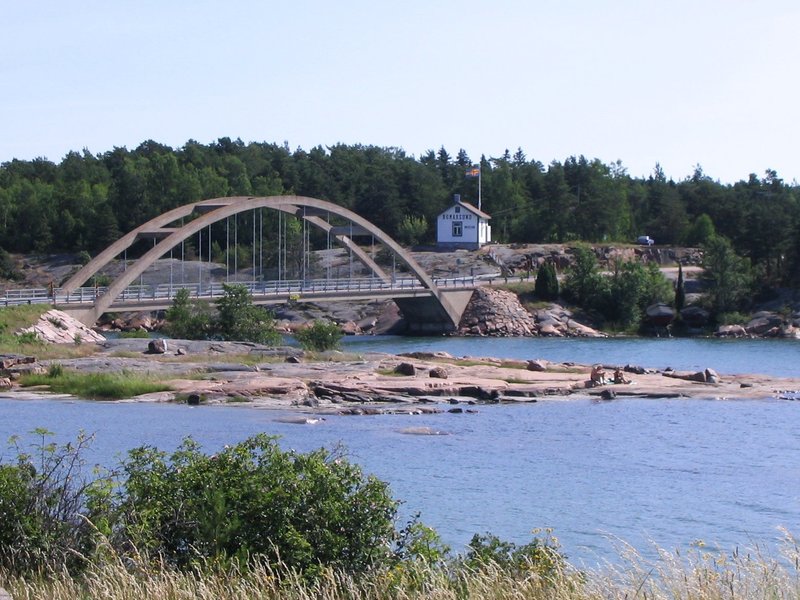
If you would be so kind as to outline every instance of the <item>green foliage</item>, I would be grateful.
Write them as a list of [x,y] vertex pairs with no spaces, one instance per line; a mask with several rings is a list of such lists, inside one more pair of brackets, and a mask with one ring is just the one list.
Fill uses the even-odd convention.
[[716,321],[722,325],[746,325],[751,318],[747,315],[738,312],[727,312],[725,313],[721,313],[716,316]]
[[397,235],[400,242],[410,246],[414,246],[418,244],[425,238],[428,227],[427,222],[424,216],[416,216],[406,215],[399,225]]
[[685,284],[682,266],[679,262],[678,269],[678,277],[675,286],[675,298],[674,303],[676,311],[680,312],[684,308],[686,300]]
[[271,313],[253,304],[246,286],[239,284],[223,284],[224,295],[216,301],[217,314],[213,315],[207,303],[191,300],[187,289],[183,288],[178,290],[165,316],[166,324],[165,331],[171,338],[186,339],[217,339],[237,341],[247,341],[269,345],[276,345],[282,341]]
[[593,300],[596,302],[604,287],[603,279],[600,273],[597,259],[592,249],[587,246],[580,245],[573,248],[574,256],[573,266],[567,272],[565,281],[564,292],[569,299],[581,306],[590,306]]
[[560,294],[560,289],[555,266],[551,263],[547,262],[541,266],[537,274],[535,284],[535,293],[537,297],[543,300],[557,300]]
[[280,335],[276,328],[272,314],[264,309],[253,304],[246,286],[237,284],[223,284],[224,294],[216,303],[218,315],[212,324],[212,333],[224,340],[247,341],[269,345],[277,345],[281,339]]
[[712,310],[717,314],[736,311],[744,308],[750,299],[753,287],[753,276],[749,261],[736,254],[729,240],[721,236],[715,236],[704,248],[704,260],[703,264],[708,284],[707,294]]
[[692,225],[687,235],[686,243],[691,246],[703,246],[709,243],[717,234],[712,220],[707,213],[700,214]]
[[126,331],[121,331],[119,334],[119,338],[124,339],[147,339],[151,336],[148,331],[144,329],[133,329]]
[[80,373],[63,369],[60,365],[52,365],[46,375],[34,374],[24,374],[20,380],[20,385],[27,386],[47,385],[53,392],[74,395],[82,398],[110,400],[130,398],[144,394],[169,390],[169,386],[146,375],[140,375],[128,372],[114,373]]
[[43,342],[35,331],[29,331],[20,333],[16,336],[16,340],[19,345],[42,345]]
[[[230,195],[271,195],[289,192],[323,198],[362,214],[393,237],[409,242],[424,237],[420,222],[433,223],[455,193],[476,204],[477,180],[464,178],[465,168],[473,163],[462,149],[453,155],[444,148],[424,153],[418,160],[400,149],[347,144],[293,151],[281,144],[221,139],[206,145],[191,141],[176,149],[148,140],[133,149],[115,148],[100,155],[71,152],[58,164],[40,159],[2,163],[0,172],[0,248],[10,252],[95,252],[148,219],[187,202]],[[787,184],[771,169],[760,178],[753,174],[730,186],[716,182],[697,167],[691,177],[678,181],[669,178],[658,164],[647,178],[632,178],[620,162],[608,164],[579,155],[546,164],[529,158],[520,150],[480,159],[483,210],[492,215],[496,240],[515,242],[628,242],[645,232],[662,244],[684,243],[707,244],[716,234],[728,237],[736,254],[748,258],[762,283],[773,286],[800,282],[800,189],[796,183]],[[287,264],[281,266],[283,279],[300,277],[309,266],[303,250],[304,229],[298,219],[285,216],[282,236]],[[255,223],[249,215],[238,215],[236,250],[224,258],[238,265],[250,264]],[[226,227],[212,228],[213,248],[228,247]],[[260,258],[273,271],[278,266],[276,252],[267,249]],[[276,232],[277,217],[266,218],[265,229]]]
[[479,571],[494,567],[498,567],[512,576],[527,576],[531,574],[535,574],[545,578],[553,578],[562,571],[566,563],[566,557],[560,550],[560,545],[549,529],[542,538],[535,537],[530,543],[521,546],[502,540],[496,536],[490,534],[482,535],[475,534],[469,543],[467,551],[462,560],[463,565],[472,570]]
[[191,302],[189,290],[181,287],[176,293],[171,306],[167,311],[165,317],[165,331],[170,337],[178,339],[205,339],[210,335],[211,327],[210,311],[206,302]]
[[23,275],[17,269],[9,253],[4,249],[0,247],[0,278],[16,281],[23,279]]
[[132,450],[124,464],[122,485],[110,502],[113,516],[107,533],[118,546],[130,545],[179,567],[201,566],[208,561],[238,560],[245,565],[248,558],[260,556],[313,576],[323,564],[352,573],[362,572],[389,559],[389,545],[395,535],[393,521],[397,507],[385,483],[366,475],[340,454],[319,450],[306,454],[281,451],[274,438],[260,434],[211,456],[203,454],[197,444],[189,438],[171,455],[146,446]]
[[50,441],[52,433],[43,429],[37,429],[33,433],[39,440],[29,449],[23,448],[18,437],[11,438],[10,445],[16,456],[16,463],[0,465],[0,567],[14,573],[24,573],[48,569],[60,570],[66,568],[74,571],[83,563],[82,558],[93,545],[91,525],[79,516],[90,485],[84,477],[82,453],[90,440],[83,434],[79,435],[76,442],[60,446]]
[[675,294],[670,283],[661,273],[657,264],[652,262],[645,266],[637,261],[616,261],[610,276],[601,275],[594,253],[582,246],[575,249],[575,265],[567,274],[565,292],[568,297],[584,308],[594,311],[607,321],[622,329],[630,329],[638,325],[647,306],[660,302],[671,303]]
[[340,345],[340,341],[343,334],[340,328],[334,323],[324,320],[315,320],[311,326],[300,329],[295,333],[295,337],[303,349],[320,352],[338,349]]

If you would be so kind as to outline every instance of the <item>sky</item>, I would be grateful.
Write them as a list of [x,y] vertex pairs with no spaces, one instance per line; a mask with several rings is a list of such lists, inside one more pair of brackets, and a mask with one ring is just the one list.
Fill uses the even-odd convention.
[[647,177],[659,162],[666,176],[677,181],[690,177],[698,165],[714,180],[730,184],[773,168],[788,184],[800,178],[800,42],[800,4],[795,0],[442,0],[370,1],[184,0],[38,0],[34,2],[0,1],[0,162],[43,157],[58,163],[70,150],[101,154],[119,146],[133,149],[148,138],[178,149],[191,139],[206,144],[223,137],[288,145],[292,150],[347,143],[401,148],[413,157],[443,147],[453,156],[462,148],[475,161],[522,149],[528,159],[548,163],[580,155],[609,164],[620,160],[631,176]]

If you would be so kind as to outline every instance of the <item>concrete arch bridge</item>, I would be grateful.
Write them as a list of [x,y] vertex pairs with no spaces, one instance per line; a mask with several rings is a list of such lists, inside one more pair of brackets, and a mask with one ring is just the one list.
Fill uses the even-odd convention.
[[[202,273],[197,282],[172,282],[157,286],[135,285],[147,269],[162,257],[172,256],[173,251],[195,236],[201,264],[205,245],[209,262],[211,258],[211,226],[223,222],[230,228],[230,219],[252,211],[253,244],[264,242],[263,230],[256,231],[257,214],[263,215],[263,209],[278,211],[278,278],[272,282],[255,276],[255,263],[252,281],[234,283],[247,286],[255,304],[279,304],[289,300],[319,302],[325,301],[394,299],[413,333],[446,332],[455,329],[474,289],[474,278],[457,278],[434,281],[406,250],[379,228],[350,210],[323,200],[299,196],[283,195],[266,197],[226,197],[199,201],[173,209],[136,228],[107,247],[59,287],[39,292],[33,301],[40,301],[42,297],[91,326],[106,312],[153,310],[168,308],[179,288],[189,288],[191,297],[212,299],[223,295],[222,283],[202,280]],[[286,237],[281,234],[281,215],[291,215],[302,223],[303,261],[307,260],[310,249],[309,225],[325,234],[329,248],[333,241],[347,250],[351,261],[357,260],[369,270],[371,277],[360,277],[290,280],[281,277],[281,261],[286,262]],[[392,272],[388,273],[372,256],[353,240],[368,235],[392,253]],[[107,286],[101,288],[85,284],[121,255],[126,256],[125,269]],[[152,240],[152,247],[128,265],[127,250],[142,240]],[[399,278],[395,268],[398,261],[406,272]]]

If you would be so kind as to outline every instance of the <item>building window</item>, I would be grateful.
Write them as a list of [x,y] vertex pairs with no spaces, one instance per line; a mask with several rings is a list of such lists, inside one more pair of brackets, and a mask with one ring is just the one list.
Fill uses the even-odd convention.
[[452,224],[452,237],[462,237],[462,232],[463,230],[461,221],[454,221]]
[[455,213],[460,213],[460,206],[456,206],[455,209]]

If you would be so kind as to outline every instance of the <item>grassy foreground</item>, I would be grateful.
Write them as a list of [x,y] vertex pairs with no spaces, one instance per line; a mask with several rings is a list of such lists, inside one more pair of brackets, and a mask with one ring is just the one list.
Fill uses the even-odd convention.
[[112,559],[100,565],[94,565],[78,578],[60,573],[36,580],[0,576],[0,581],[15,598],[65,600],[80,598],[116,599],[143,598],[158,600],[185,598],[224,600],[270,599],[275,598],[349,600],[422,599],[582,599],[629,598],[706,600],[772,598],[800,598],[800,552],[795,541],[788,536],[782,557],[770,557],[754,552],[725,555],[694,551],[687,556],[661,551],[656,560],[646,560],[632,552],[621,558],[621,566],[579,572],[567,564],[545,577],[535,570],[511,572],[492,563],[477,569],[429,566],[421,562],[408,564],[358,577],[327,569],[312,581],[261,562],[246,570],[233,569],[181,572],[165,568],[146,568]]

